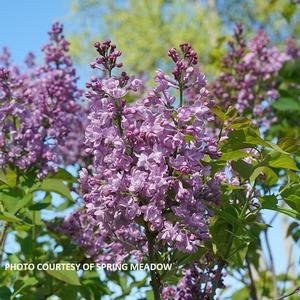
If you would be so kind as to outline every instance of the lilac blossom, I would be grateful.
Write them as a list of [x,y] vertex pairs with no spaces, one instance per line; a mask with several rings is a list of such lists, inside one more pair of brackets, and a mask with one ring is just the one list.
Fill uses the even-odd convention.
[[222,106],[226,108],[233,105],[241,115],[248,116],[253,116],[259,124],[263,124],[266,127],[275,120],[270,105],[279,95],[275,85],[275,78],[285,61],[289,60],[290,56],[283,52],[281,52],[275,47],[270,46],[269,40],[265,33],[262,29],[258,30],[254,38],[247,44],[243,35],[243,29],[241,25],[237,25],[235,31],[234,40],[229,43],[229,50],[223,61],[223,73],[210,85],[210,89],[216,98],[216,101]]
[[2,169],[6,169],[7,164],[13,164],[21,170],[27,170],[31,168],[38,170],[40,178],[44,176],[50,171],[54,171],[58,164],[76,163],[82,155],[83,134],[85,126],[86,112],[78,103],[82,93],[77,86],[78,79],[70,58],[67,54],[69,44],[62,34],[63,28],[61,24],[55,23],[49,33],[50,41],[43,47],[44,57],[44,63],[39,66],[34,63],[34,54],[29,54],[25,61],[28,69],[24,71],[12,64],[8,50],[4,49],[0,59],[0,64],[4,67],[0,68],[0,98],[1,102],[0,115],[1,132],[0,137],[0,164]]
[[298,44],[296,39],[294,38],[289,38],[286,42],[286,51],[287,55],[291,57],[291,59],[296,59],[300,57],[300,46]]
[[[208,300],[211,293],[212,287],[212,281],[215,279],[216,271],[215,267],[208,267],[211,259],[208,254],[205,259],[201,262],[194,263],[188,268],[184,268],[179,276],[181,277],[176,286],[164,286],[162,292],[162,300],[192,300],[196,299],[203,300]],[[217,288],[225,288],[223,281],[226,273],[222,273],[218,283],[217,284]]]

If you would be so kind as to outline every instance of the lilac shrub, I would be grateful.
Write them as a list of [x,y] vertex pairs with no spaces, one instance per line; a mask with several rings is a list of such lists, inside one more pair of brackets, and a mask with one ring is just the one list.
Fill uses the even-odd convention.
[[0,58],[1,67],[0,72],[0,97],[1,101],[0,116],[1,131],[0,136],[0,163],[2,170],[6,169],[7,164],[14,165],[21,170],[37,169],[41,178],[50,171],[54,171],[58,164],[68,164],[77,162],[82,154],[83,135],[85,124],[85,110],[77,103],[83,93],[77,86],[78,76],[67,53],[69,44],[65,39],[62,32],[63,28],[61,24],[55,23],[49,33],[50,41],[43,47],[44,57],[44,63],[39,66],[35,64],[33,55],[29,54],[26,59],[27,69],[24,71],[12,64],[7,49],[4,50]]
[[[249,288],[251,298],[256,299],[256,283],[251,274],[252,265],[260,272],[257,262],[257,250],[261,250],[260,235],[264,231],[266,239],[268,227],[262,220],[262,209],[270,209],[297,218],[297,208],[292,197],[299,189],[298,168],[294,160],[298,153],[296,141],[289,138],[274,144],[260,137],[259,129],[266,130],[275,120],[272,104],[279,94],[276,79],[285,62],[299,58],[299,48],[294,39],[288,40],[285,53],[269,45],[269,40],[261,29],[249,44],[244,40],[242,27],[238,25],[222,65],[223,73],[207,88],[206,79],[199,66],[197,54],[189,43],[184,43],[167,51],[174,69],[170,75],[161,70],[156,71],[154,88],[148,89],[142,80],[123,71],[123,65],[119,60],[122,54],[110,40],[94,43],[98,56],[90,66],[99,74],[86,83],[86,98],[89,103],[88,110],[79,104],[84,92],[78,88],[78,77],[68,54],[69,44],[64,37],[62,24],[55,23],[49,33],[49,41],[42,49],[44,56],[43,64],[37,64],[32,53],[26,57],[24,68],[17,67],[11,61],[9,52],[5,47],[0,55],[0,161],[1,205],[0,218],[3,225],[0,242],[1,262],[7,233],[14,232],[21,250],[17,256],[21,261],[40,262],[46,259],[58,261],[63,257],[66,261],[82,263],[91,261],[102,264],[143,263],[170,263],[173,270],[150,270],[151,284],[155,300],[215,300],[217,290],[224,288],[225,271],[241,270],[242,282]],[[65,274],[36,270],[25,277],[33,284],[15,291],[25,298],[39,287],[46,285],[44,298],[63,295],[70,292],[77,297],[92,293],[98,298],[112,292],[89,272]],[[72,190],[79,195],[84,205],[62,220],[41,221],[41,210],[51,206],[52,191],[69,200],[54,208],[53,213],[70,206]],[[136,282],[131,274],[125,274],[130,280],[118,280],[120,274],[108,274],[107,279],[121,284],[123,298],[136,289],[145,285],[145,279]],[[80,193],[75,178],[64,169],[55,174],[59,166],[67,166],[71,164],[80,164]],[[44,199],[36,199],[36,190],[46,192]],[[33,249],[30,257],[24,251],[29,242]],[[292,209],[281,207],[277,200],[284,200]],[[51,235],[57,243],[53,247],[45,237]],[[12,293],[10,286],[4,289],[4,293]],[[268,298],[278,298],[275,290],[274,295],[268,294]],[[20,276],[14,273],[12,283]],[[287,88],[294,88],[295,84],[286,84]],[[80,247],[70,247],[72,241]],[[287,186],[284,182],[286,173],[288,177]]]

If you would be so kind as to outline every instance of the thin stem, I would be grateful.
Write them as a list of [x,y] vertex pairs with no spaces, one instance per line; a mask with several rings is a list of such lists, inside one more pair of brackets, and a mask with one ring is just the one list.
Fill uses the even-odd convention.
[[267,276],[267,272],[264,272],[263,279],[263,283],[260,295],[261,300],[264,296],[263,296],[266,286]]
[[214,280],[212,284],[211,293],[209,297],[210,300],[213,300],[217,289],[218,285],[222,272],[222,271],[226,264],[226,261],[221,259],[219,259],[218,268],[216,272]]
[[267,251],[269,256],[270,262],[270,268],[272,273],[273,281],[273,288],[274,298],[277,298],[278,296],[277,285],[277,281],[275,267],[274,260],[270,244],[269,239],[268,232],[267,228],[265,231],[264,229],[264,234],[266,243]]
[[250,293],[252,300],[258,300],[257,293],[257,291],[255,283],[252,272],[250,263],[248,257],[246,257],[246,262],[249,275],[250,281]]
[[219,142],[222,136],[224,125],[224,123],[222,122],[220,130],[218,137],[218,142]]
[[35,265],[36,259],[36,251],[35,253],[36,245],[36,213],[34,210],[32,213],[33,228],[32,226],[32,235],[33,251],[32,260]]
[[183,88],[181,84],[179,84],[179,88],[180,98],[180,107],[184,106],[183,105]]
[[277,211],[272,218],[269,223],[269,225],[272,225],[276,218],[279,214]]
[[[1,232],[0,239],[0,264],[1,266],[3,255],[4,247],[7,234],[7,233],[9,226],[7,222],[3,222],[3,231]],[[4,210],[4,208],[2,203],[0,200],[0,211],[3,212]]]
[[243,279],[242,275],[243,276],[240,272],[239,275],[241,275],[241,277],[239,277],[233,273],[228,274],[231,275],[229,276],[240,282],[244,284],[245,285],[247,285],[247,282]]
[[[149,262],[151,263],[155,263],[155,254],[154,249],[155,235],[153,235],[148,228],[148,226],[146,223],[145,230],[148,243],[148,248]],[[155,300],[159,300],[161,299],[160,294],[160,284],[159,277],[156,271],[155,270],[151,270],[150,272],[151,278],[151,284]]]
[[292,264],[291,259],[292,261],[292,248],[291,246],[289,250],[288,263],[284,279],[283,284],[281,295],[285,295],[284,294],[286,290],[286,286],[289,274],[290,269]]
[[2,232],[0,238],[0,264],[1,266],[3,256],[5,241],[6,241],[7,233],[9,227],[8,223],[4,223],[3,231]]
[[119,106],[117,101],[119,100],[114,99],[114,104],[117,110],[116,119],[117,125],[121,136],[123,135],[122,120],[122,115],[120,106]]
[[291,296],[300,292],[300,287],[298,287],[290,293],[279,298],[274,299],[276,300],[282,300],[287,298]]
[[243,218],[245,215],[247,211],[249,205],[251,201],[252,196],[255,190],[256,185],[256,181],[255,181],[253,186],[250,192],[248,197],[247,198],[240,214],[240,218]]

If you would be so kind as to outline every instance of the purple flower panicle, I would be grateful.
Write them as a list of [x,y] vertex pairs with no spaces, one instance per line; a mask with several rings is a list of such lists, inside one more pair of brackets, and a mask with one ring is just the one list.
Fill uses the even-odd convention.
[[67,53],[69,44],[62,34],[63,28],[61,24],[55,23],[49,33],[50,38],[49,43],[43,47],[44,57],[44,63],[39,66],[35,64],[33,55],[29,53],[25,62],[28,68],[24,71],[11,64],[9,52],[5,48],[0,58],[0,62],[3,66],[0,71],[0,164],[2,169],[6,169],[7,164],[12,164],[23,170],[34,169],[38,171],[40,177],[44,176],[50,171],[54,171],[58,164],[66,164],[78,162],[83,150],[82,146],[84,136],[85,112],[78,102],[82,94],[81,90],[77,86],[78,76]]

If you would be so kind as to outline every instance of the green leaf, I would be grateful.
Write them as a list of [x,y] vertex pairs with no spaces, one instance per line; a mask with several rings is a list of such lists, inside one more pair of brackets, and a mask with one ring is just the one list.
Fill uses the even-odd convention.
[[290,61],[286,62],[283,67],[280,71],[280,76],[283,77],[285,82],[300,83],[300,58],[297,58],[297,59]]
[[14,224],[14,229],[19,232],[17,233],[20,234],[23,232],[25,234],[26,231],[27,233],[29,229],[30,230],[32,228],[32,224],[26,223],[21,223],[23,224],[17,223]]
[[265,182],[270,186],[271,186],[275,185],[278,181],[279,177],[277,175],[271,168],[265,167],[263,170],[263,172],[265,176]]
[[283,154],[285,154],[289,155],[289,153],[288,153],[282,149],[281,149],[279,145],[271,143],[272,142],[268,142],[266,143],[270,146],[267,148],[270,148],[274,150]]
[[23,238],[18,239],[21,249],[22,255],[24,255],[26,259],[27,260],[31,260],[35,252],[35,247],[31,231],[29,231],[27,235]]
[[40,185],[36,186],[31,190],[33,191],[37,191],[39,190],[49,192],[54,192],[71,201],[73,201],[71,194],[67,187],[66,187],[61,179],[47,178],[43,180],[43,181]]
[[286,215],[290,217],[295,219],[300,220],[300,215],[297,211],[284,208],[280,207],[275,208],[277,209],[271,209],[274,210],[278,212]]
[[80,285],[79,279],[76,271],[74,270],[46,270],[47,273],[55,278],[65,282],[72,285]]
[[82,285],[80,288],[80,294],[85,298],[83,299],[90,300],[96,300],[92,289],[90,287]]
[[29,210],[27,211],[26,212],[26,216],[31,220],[32,224],[34,224],[39,226],[43,226],[45,225],[41,218],[41,212],[39,211],[33,210]]
[[217,215],[221,217],[227,222],[233,225],[238,225],[236,224],[240,223],[239,216],[239,212],[236,207],[232,206],[227,206],[222,209],[223,210],[218,210],[216,213]]
[[267,143],[260,139],[257,135],[252,132],[251,133],[252,135],[249,134],[248,130],[243,129],[245,130],[239,129],[241,130],[236,130],[229,133],[228,135],[228,139],[224,141],[224,145],[222,145],[222,149],[221,147],[222,152],[232,151],[241,149],[250,148],[254,148],[258,145],[267,146],[265,147],[269,146]]
[[269,166],[275,168],[281,168],[298,171],[300,170],[297,167],[295,161],[288,155],[274,151],[270,153],[270,155],[271,157],[269,161]]
[[144,287],[147,282],[147,278],[145,278],[140,281],[136,281],[132,282],[128,287],[127,284],[127,280],[125,280],[125,279],[127,277],[123,276],[120,278],[121,284],[123,280],[124,278],[124,281],[123,285],[121,285],[122,291],[122,295],[119,296],[113,299],[117,300],[121,300],[125,299],[126,296],[130,295],[131,292],[134,287],[139,288]]
[[19,189],[15,188],[12,189],[8,191],[4,191],[0,192],[0,199],[4,206],[7,211],[14,214],[16,210],[15,209],[19,201],[21,201],[23,197],[23,191]]
[[286,236],[287,237],[291,235],[292,235],[293,231],[297,228],[299,227],[299,223],[297,222],[292,222],[289,226],[287,231]]
[[3,286],[1,287],[0,288],[0,299],[3,300],[10,300],[11,296],[12,293],[11,293],[10,289],[6,288],[8,287]]
[[50,205],[50,203],[36,203],[34,204],[30,206],[29,205],[29,210],[34,211],[38,211],[49,207]]
[[265,195],[265,196],[258,198],[261,200],[262,204],[262,208],[268,209],[275,208],[277,205],[278,200],[277,199],[275,195]]
[[32,277],[23,277],[22,280],[17,280],[14,285],[14,292],[12,296],[11,295],[11,299],[15,299],[15,295],[16,296],[24,289],[29,286],[33,286],[38,283],[38,280],[36,278]]
[[234,292],[231,297],[232,300],[248,300],[249,298],[249,291],[247,287],[244,287]]
[[21,209],[26,206],[31,202],[33,198],[33,194],[28,194],[24,195],[24,191],[18,188],[14,188],[7,192],[0,192],[0,199],[3,203],[4,206],[7,211],[13,214],[15,214]]
[[7,184],[12,187],[16,186],[17,175],[16,174],[12,169],[8,168],[6,174]]
[[281,193],[281,195],[283,199],[290,207],[294,209],[298,212],[300,213],[300,184],[296,184],[298,185],[294,185],[288,188],[283,189],[283,190]]
[[95,297],[95,299],[99,299],[101,297],[99,296],[107,295],[111,295],[112,293],[110,289],[108,287],[106,283],[101,281],[97,272],[95,271],[86,271],[81,279],[82,285],[81,283],[81,288],[86,287],[87,287],[91,288]]
[[242,160],[237,160],[239,161],[234,161],[231,163],[232,167],[235,171],[239,173],[239,175],[243,177],[245,179],[249,179],[252,174],[254,170],[254,167],[251,165]]
[[[184,256],[185,257],[181,260],[180,261],[180,265],[187,265],[199,260],[207,251],[206,247],[200,246],[197,251],[188,255]],[[184,254],[186,254],[185,252]]]
[[244,265],[245,258],[248,251],[249,243],[242,240],[240,241],[237,237],[234,241],[229,258],[228,259],[230,263],[231,261],[234,265],[242,268]]
[[0,172],[0,182],[1,182],[7,185],[8,183],[8,181],[5,175],[2,171],[1,169]]
[[230,106],[232,107],[229,107],[225,114],[226,116],[226,120],[229,120],[235,118],[238,114],[238,112],[234,106]]
[[30,211],[36,211],[48,208],[51,208],[51,201],[52,197],[50,193],[48,191],[45,195],[45,196],[42,201],[35,203],[28,207]]
[[266,209],[275,211],[286,215],[295,219],[300,220],[300,215],[296,210],[292,210],[277,206],[277,199],[275,195],[265,195],[267,196],[259,197],[259,199],[262,204],[262,209]]
[[278,142],[278,146],[285,151],[289,153],[294,153],[292,154],[300,155],[300,140],[295,139],[291,137],[283,137],[285,138],[281,138]]
[[266,177],[262,180],[270,186],[274,185],[277,183],[278,179],[278,177],[276,173],[271,169],[263,166],[264,167],[256,167],[254,171],[250,177],[250,182],[252,185],[260,174],[262,174]]
[[235,119],[227,125],[226,126],[225,128],[238,129],[242,129],[250,125],[251,124],[250,120],[244,117],[239,117]]
[[33,194],[28,194],[26,195],[21,199],[17,202],[14,208],[11,212],[15,214],[17,212],[24,207],[28,205],[28,204],[32,202],[33,198]]
[[220,120],[224,122],[226,119],[226,115],[219,107],[215,106],[211,107],[210,109]]
[[233,151],[222,153],[222,154],[221,158],[218,160],[226,161],[233,160],[235,161],[242,158],[253,156],[253,154],[252,153],[248,153],[245,151],[235,150],[237,151]]
[[234,107],[230,107],[226,112],[225,114],[219,107],[215,106],[213,107],[210,108],[210,109],[220,120],[224,122],[225,121],[229,120],[235,117],[238,113]]
[[134,282],[131,283],[128,289],[129,291],[130,292],[131,292],[133,288],[141,288],[145,286],[147,282],[147,277],[144,278],[144,279]]
[[73,286],[68,286],[68,285],[66,286],[62,286],[59,290],[57,294],[60,298],[60,299],[64,300],[71,299],[77,299],[77,296],[79,289]]
[[226,139],[221,147],[222,152],[226,152],[231,151],[248,148],[252,148],[256,149],[259,145],[264,147],[273,149],[284,154],[288,154],[279,147],[279,146],[267,141],[263,140],[259,135],[258,131],[253,129],[254,128],[248,128],[246,129],[241,129],[233,131],[228,134],[228,139]]
[[59,206],[55,207],[55,211],[58,212],[60,212],[68,208],[73,204],[73,199],[72,201],[68,200],[69,201],[63,201]]
[[2,220],[6,221],[10,223],[21,223],[22,221],[21,219],[17,217],[13,214],[8,212],[0,212],[0,220]]
[[210,233],[212,236],[213,248],[217,255],[223,257],[221,258],[225,258],[225,255],[228,255],[227,251],[228,247],[228,242],[231,235],[232,237],[232,228],[231,230],[232,225],[222,218],[215,218],[215,219],[214,223],[210,226]]
[[46,178],[59,179],[68,182],[72,183],[77,181],[77,178],[64,169],[63,168],[59,168],[57,172],[55,174],[51,175],[50,175]]
[[148,290],[146,293],[146,299],[149,300],[154,300],[154,295],[152,290]]
[[295,14],[297,7],[295,3],[291,2],[287,3],[283,6],[283,9],[282,14],[285,19],[290,23],[293,15]]
[[186,135],[185,133],[184,138],[186,142],[192,142],[190,141],[194,142],[195,141],[195,137],[191,135],[187,134]]
[[298,174],[297,173],[292,171],[287,171],[287,174],[289,178],[290,182],[295,183],[300,183],[300,177],[296,175]]
[[259,145],[267,147],[270,147],[270,144],[262,139],[259,135],[259,133],[255,130],[251,128],[247,128],[249,129],[244,130],[245,138],[245,143],[252,145]]
[[300,111],[300,106],[299,102],[295,99],[291,97],[280,97],[277,101],[272,104],[272,107],[278,110],[283,111]]

